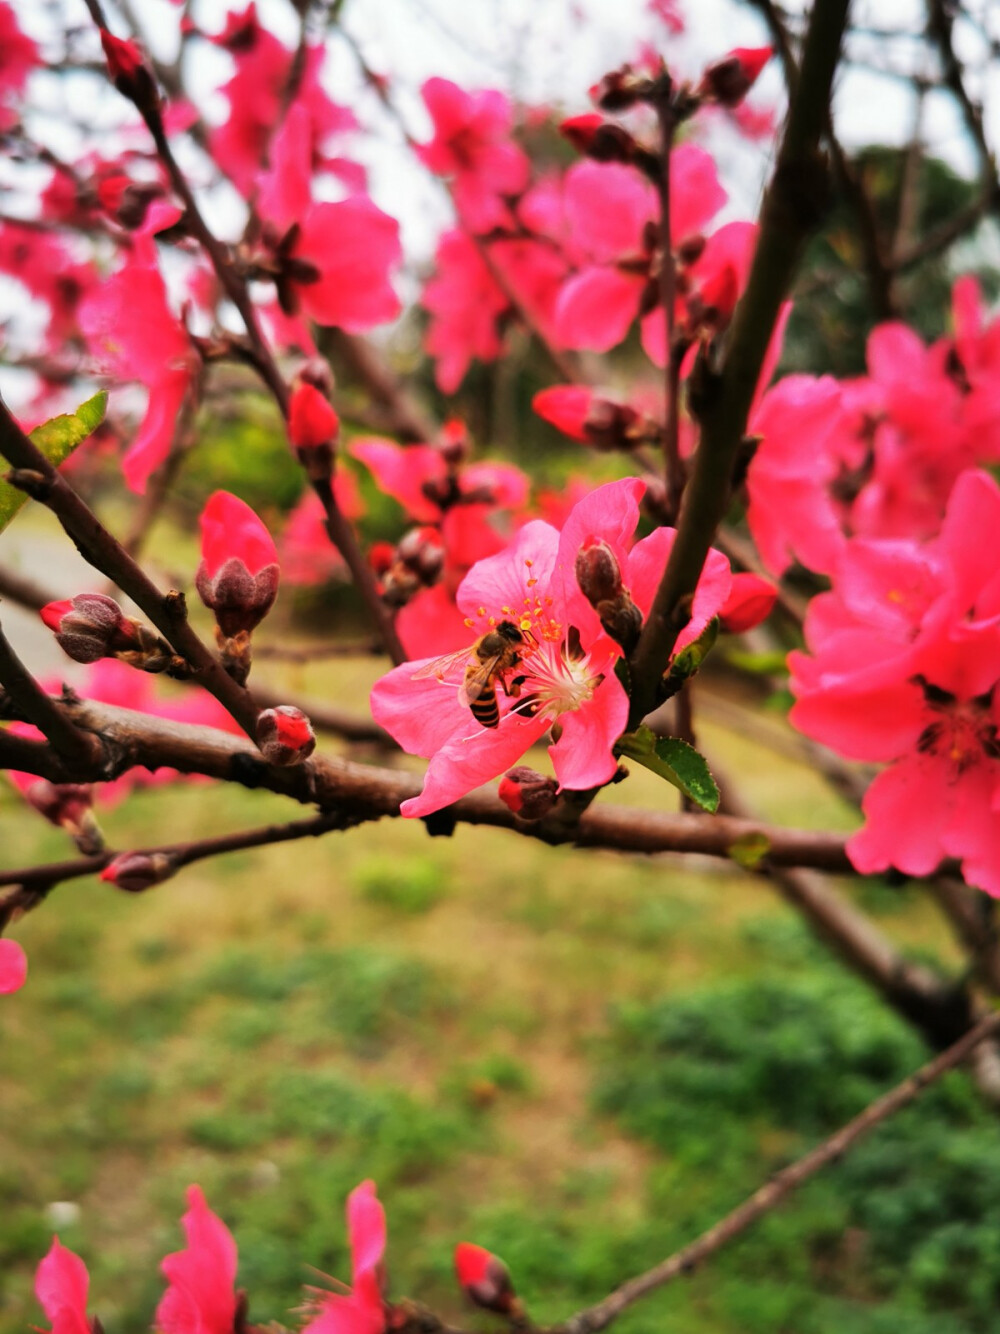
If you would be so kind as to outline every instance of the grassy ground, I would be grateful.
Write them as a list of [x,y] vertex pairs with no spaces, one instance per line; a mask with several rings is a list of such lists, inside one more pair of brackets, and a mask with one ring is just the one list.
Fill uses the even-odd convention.
[[[922,1058],[921,1044],[815,945],[766,885],[729,867],[548,849],[497,831],[460,829],[451,840],[428,841],[422,826],[395,822],[194,866],[155,892],[134,899],[87,880],[66,884],[16,931],[32,958],[30,985],[0,1008],[0,1332],[14,1334],[38,1320],[31,1275],[55,1228],[91,1265],[92,1303],[110,1334],[145,1329],[161,1288],[157,1259],[178,1245],[184,1186],[198,1180],[237,1236],[252,1321],[287,1320],[315,1269],[347,1277],[342,1200],[355,1183],[372,1175],[389,1210],[391,1286],[466,1319],[450,1278],[450,1247],[467,1237],[502,1253],[537,1319],[560,1318],[683,1242]],[[995,1127],[959,1075],[709,1269],[646,1303],[621,1324],[631,1334],[828,1334],[972,1334],[993,1329],[1000,1244],[1000,1149]],[[103,822],[115,847],[201,836],[289,815],[278,797],[191,785],[139,795]],[[763,756],[747,739],[705,724],[703,742],[752,777],[755,800],[788,823],[849,826],[850,819],[800,766]],[[856,890],[909,951],[945,950],[941,924],[919,893],[870,884]],[[0,794],[0,844],[6,864],[66,856],[64,839]],[[630,800],[659,805],[665,792],[651,776],[628,784]],[[340,699],[360,695],[369,667],[340,667]],[[318,694],[332,668],[303,668],[295,684]]]

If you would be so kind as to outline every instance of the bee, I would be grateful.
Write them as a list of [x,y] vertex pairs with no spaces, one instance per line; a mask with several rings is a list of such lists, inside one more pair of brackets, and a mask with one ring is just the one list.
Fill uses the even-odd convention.
[[508,687],[507,675],[521,663],[523,646],[528,642],[525,635],[511,620],[502,620],[478,639],[470,648],[439,659],[416,672],[413,679],[434,675],[442,680],[451,668],[461,665],[466,666],[459,695],[483,728],[497,729],[500,719],[496,687],[499,682],[508,697],[518,698],[524,676],[514,678]]

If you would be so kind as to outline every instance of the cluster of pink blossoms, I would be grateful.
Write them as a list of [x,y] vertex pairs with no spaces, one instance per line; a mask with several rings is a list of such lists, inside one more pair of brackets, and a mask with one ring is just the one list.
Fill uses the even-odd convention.
[[791,717],[797,728],[852,759],[890,763],[871,784],[864,801],[865,827],[851,838],[847,848],[856,867],[870,873],[894,867],[914,875],[930,874],[944,857],[960,858],[967,881],[1000,896],[1000,572],[983,554],[991,550],[1000,521],[1000,485],[984,471],[966,470],[954,485],[939,536],[925,545],[911,538],[853,538],[844,542],[832,573],[833,590],[813,598],[806,621],[807,654],[796,651],[789,658],[796,701]]

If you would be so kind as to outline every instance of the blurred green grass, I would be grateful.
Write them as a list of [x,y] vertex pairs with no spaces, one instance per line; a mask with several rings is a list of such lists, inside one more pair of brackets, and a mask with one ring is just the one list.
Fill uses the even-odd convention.
[[[454,1242],[472,1238],[505,1256],[536,1319],[559,1319],[686,1241],[766,1177],[923,1059],[919,1041],[824,953],[763,882],[725,866],[546,848],[496,831],[459,829],[451,840],[429,840],[420,824],[386,823],[196,865],[149,894],[130,898],[88,879],[64,884],[16,929],[32,960],[29,986],[0,1009],[0,1328],[12,1334],[39,1320],[30,1281],[55,1229],[92,1267],[92,1303],[110,1334],[146,1328],[161,1288],[157,1261],[178,1245],[184,1186],[198,1180],[237,1237],[253,1323],[289,1319],[314,1271],[348,1277],[343,1198],[363,1177],[375,1177],[389,1213],[391,1288],[483,1329],[489,1322],[464,1312],[449,1272]],[[627,1333],[788,1334],[978,1334],[991,1329],[1000,1264],[1000,1141],[961,1074],[701,1273],[634,1309],[620,1325]],[[281,798],[238,790],[180,785],[138,795],[103,818],[114,847],[195,838],[295,814]],[[752,780],[754,801],[788,823],[851,827],[852,818],[805,769],[705,721],[702,742]],[[942,923],[918,890],[854,887],[908,952],[941,949]],[[0,812],[5,865],[64,857],[66,843],[3,791]],[[338,698],[361,698],[373,666],[352,662],[298,667],[285,679],[304,693],[327,693],[335,669]],[[653,776],[640,774],[613,794],[648,806],[674,801]],[[53,1201],[78,1205],[78,1219],[53,1226]]]

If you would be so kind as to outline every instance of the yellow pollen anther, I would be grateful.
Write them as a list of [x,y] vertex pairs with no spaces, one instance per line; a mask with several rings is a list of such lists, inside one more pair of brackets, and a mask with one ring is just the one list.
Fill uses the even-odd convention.
[[491,627],[495,626],[497,622],[495,617],[491,616],[488,623]]
[[526,566],[530,568],[531,567],[533,566],[533,560],[529,559],[526,559],[525,562]]
[[529,588],[535,586],[538,582],[537,578],[532,578],[527,581],[527,585]]
[[486,611],[485,607],[480,606],[478,610],[478,616],[486,616]]
[[464,619],[464,625],[470,629],[474,627],[474,622],[472,618],[468,617]]
[[526,631],[532,629],[532,624],[530,618],[526,617],[522,617],[519,626],[522,631]]

